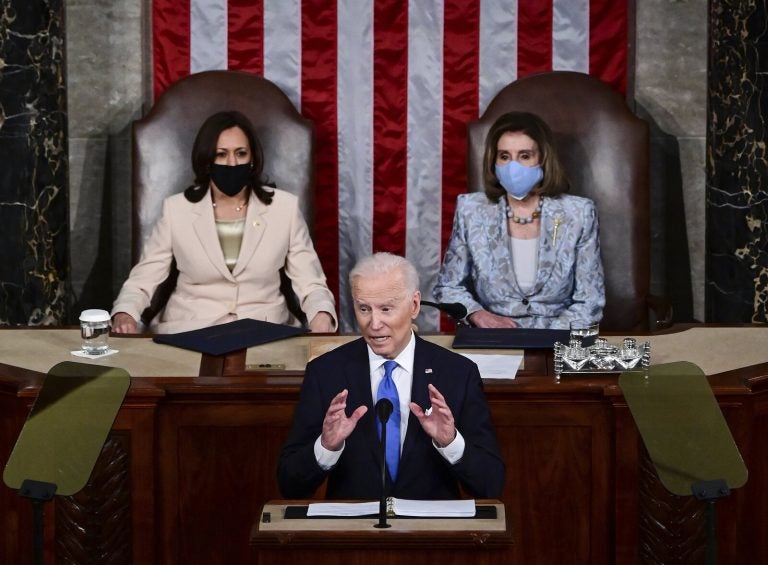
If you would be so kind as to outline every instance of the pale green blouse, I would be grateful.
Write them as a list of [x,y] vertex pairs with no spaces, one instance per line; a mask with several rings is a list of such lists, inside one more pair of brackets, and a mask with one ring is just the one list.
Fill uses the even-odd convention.
[[231,273],[236,263],[239,255],[245,224],[245,218],[234,220],[215,220],[219,240],[223,253],[226,264]]

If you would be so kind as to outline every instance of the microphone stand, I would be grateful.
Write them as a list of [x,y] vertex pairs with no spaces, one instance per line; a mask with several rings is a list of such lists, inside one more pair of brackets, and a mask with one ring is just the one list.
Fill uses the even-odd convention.
[[459,325],[469,325],[466,319],[467,315],[467,309],[463,304],[457,303],[437,303],[425,300],[421,300],[421,305],[435,308],[441,312],[445,313],[447,315]]
[[381,469],[381,479],[382,487],[379,505],[379,522],[373,527],[381,529],[389,528],[392,526],[387,523],[386,494],[386,425],[382,423],[381,444],[381,453],[383,462]]
[[392,403],[387,399],[381,399],[376,404],[376,412],[381,424],[381,437],[380,448],[382,464],[381,467],[381,492],[379,504],[379,522],[373,526],[376,528],[383,529],[392,527],[387,523],[386,492],[386,446],[387,422],[393,409]]

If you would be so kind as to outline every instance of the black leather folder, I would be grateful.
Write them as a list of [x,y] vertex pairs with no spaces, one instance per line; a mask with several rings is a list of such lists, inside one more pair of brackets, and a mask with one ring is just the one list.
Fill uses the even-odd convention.
[[190,331],[173,334],[162,334],[154,336],[153,340],[157,343],[170,345],[211,355],[223,355],[238,350],[307,333],[307,329],[251,319],[242,319],[233,322]]
[[516,328],[482,328],[458,326],[452,346],[455,349],[552,349],[555,342],[568,343],[570,334],[569,330]]

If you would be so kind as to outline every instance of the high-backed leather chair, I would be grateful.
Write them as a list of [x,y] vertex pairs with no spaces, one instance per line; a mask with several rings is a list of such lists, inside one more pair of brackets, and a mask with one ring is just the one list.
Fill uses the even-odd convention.
[[[238,110],[250,119],[263,146],[264,156],[264,175],[278,187],[298,195],[301,208],[312,234],[314,195],[314,128],[312,122],[302,117],[287,97],[275,84],[260,76],[236,71],[207,71],[182,78],[165,91],[146,116],[133,124],[133,217],[132,250],[134,263],[138,261],[142,248],[161,212],[163,200],[193,184],[194,177],[191,161],[191,152],[196,133],[206,118],[219,111]],[[175,284],[174,272],[153,297],[153,304],[141,318],[146,323],[158,312]],[[289,299],[289,308],[301,319],[302,314],[292,302],[288,279],[283,276],[284,290]]]
[[601,249],[605,272],[606,300],[601,330],[644,330],[649,328],[650,308],[658,311],[659,325],[668,325],[670,315],[664,301],[650,295],[649,138],[648,125],[630,111],[622,96],[594,77],[576,72],[556,71],[532,75],[509,84],[496,95],[480,119],[469,124],[468,139],[468,163],[469,185],[473,191],[483,191],[482,162],[485,139],[490,127],[499,116],[510,111],[527,111],[537,114],[547,122],[553,132],[557,149],[571,183],[570,193],[591,198],[598,207]]

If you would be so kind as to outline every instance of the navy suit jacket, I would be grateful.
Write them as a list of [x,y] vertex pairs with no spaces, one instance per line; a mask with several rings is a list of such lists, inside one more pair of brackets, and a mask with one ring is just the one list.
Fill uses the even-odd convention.
[[[292,427],[279,459],[278,478],[281,493],[286,498],[310,498],[327,477],[326,497],[334,499],[378,499],[381,495],[381,453],[375,420],[367,349],[364,340],[358,339],[321,356],[308,364]],[[505,475],[505,467],[499,452],[477,365],[466,358],[416,336],[411,400],[425,409],[429,407],[428,384],[433,384],[444,396],[452,411],[457,429],[464,437],[466,445],[463,457],[453,465],[449,464],[436,449],[414,415],[410,414],[396,482],[392,485],[387,472],[387,496],[414,499],[450,499],[459,497],[461,485],[469,495],[478,498],[501,497]],[[345,443],[343,452],[336,466],[326,472],[319,466],[314,455],[314,443],[321,433],[324,416],[333,397],[345,388],[349,390],[346,412],[348,416],[362,404],[369,408]]]

